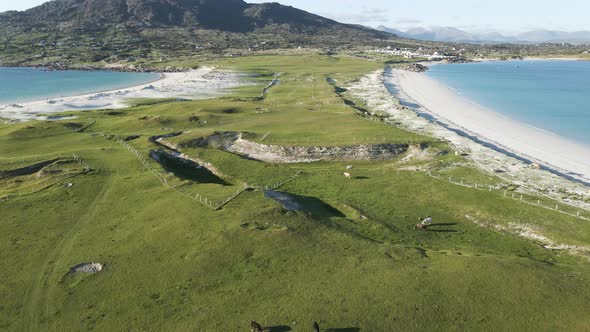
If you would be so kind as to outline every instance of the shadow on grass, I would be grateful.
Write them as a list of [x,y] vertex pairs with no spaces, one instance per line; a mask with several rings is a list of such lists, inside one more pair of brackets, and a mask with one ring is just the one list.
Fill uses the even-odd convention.
[[432,227],[443,226],[454,226],[458,224],[456,223],[434,223],[430,225],[429,225],[427,230],[430,232],[449,233],[455,233],[458,231],[451,229],[440,229],[434,228]]
[[150,157],[156,161],[168,172],[172,173],[177,177],[183,180],[187,180],[202,183],[209,183],[218,184],[226,186],[230,185],[222,179],[213,174],[212,172],[196,163],[189,160],[180,159],[171,154],[165,152],[161,150],[150,152]]
[[360,328],[352,327],[348,327],[350,328],[338,328],[326,329],[325,332],[359,332],[360,330]]
[[273,326],[269,327],[266,327],[265,330],[269,332],[285,332],[292,331],[291,327],[287,326]]
[[284,192],[272,191],[268,190],[264,192],[265,197],[273,199],[289,211],[298,212],[302,212],[310,215],[314,219],[327,219],[333,217],[346,217],[343,213],[330,205],[315,197],[305,196]]

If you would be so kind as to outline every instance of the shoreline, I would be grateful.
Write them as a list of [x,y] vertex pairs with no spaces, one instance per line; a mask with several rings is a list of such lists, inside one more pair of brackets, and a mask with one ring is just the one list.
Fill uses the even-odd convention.
[[[2,109],[2,108],[11,105],[17,105],[38,102],[51,100],[56,99],[62,99],[78,97],[82,97],[95,94],[104,93],[111,93],[115,91],[121,90],[132,89],[137,87],[149,85],[165,78],[165,73],[161,72],[151,72],[152,74],[154,73],[158,74],[158,77],[152,80],[151,80],[137,84],[114,86],[113,88],[101,90],[93,90],[92,92],[74,93],[70,95],[58,96],[47,96],[42,98],[38,98],[28,99],[16,101],[0,101],[0,114]],[[22,68],[35,68],[33,67],[19,67]],[[82,71],[94,71],[92,70],[79,70]],[[12,68],[10,67],[0,67],[1,68]],[[109,70],[100,70],[103,71],[111,71]]]
[[101,109],[117,109],[129,107],[132,99],[157,99],[176,98],[185,100],[200,99],[218,96],[226,90],[240,85],[239,75],[233,72],[217,71],[210,67],[203,67],[198,69],[181,72],[169,72],[161,73],[159,78],[150,82],[126,87],[56,98],[40,99],[14,104],[0,104],[0,118],[8,121],[19,122],[34,120],[52,120],[52,114],[73,111],[83,111]]
[[[387,82],[395,85],[411,100],[448,127],[456,129],[487,143],[527,160],[537,163],[549,169],[553,169],[562,174],[587,184],[590,183],[590,146],[575,142],[551,132],[517,121],[497,112],[488,109],[464,97],[442,83],[421,73],[416,73],[392,69],[393,76],[389,78]],[[428,91],[427,95],[421,91]]]
[[[392,80],[393,76],[390,71],[386,69],[372,72],[347,87],[353,96],[363,101],[368,109],[372,109],[372,114],[387,114],[386,123],[397,126],[411,132],[427,135],[439,140],[446,142],[454,153],[465,154],[468,164],[480,169],[510,184],[516,185],[521,188],[521,192],[544,196],[574,206],[585,209],[590,209],[590,183],[578,175],[568,173],[557,168],[552,168],[548,165],[537,169],[530,159],[514,149],[509,149],[463,128],[445,121],[439,116],[429,111],[405,94]],[[426,75],[422,73],[405,72],[417,75]],[[418,170],[428,171],[428,168]]]

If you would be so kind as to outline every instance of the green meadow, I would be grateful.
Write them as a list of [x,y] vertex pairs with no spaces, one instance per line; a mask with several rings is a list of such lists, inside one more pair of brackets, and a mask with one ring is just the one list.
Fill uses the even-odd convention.
[[[249,331],[251,319],[274,331],[311,331],[314,320],[326,331],[590,331],[590,263],[588,257],[545,248],[533,240],[520,237],[508,230],[520,224],[558,242],[578,246],[590,246],[590,222],[519,202],[496,193],[459,186],[427,175],[421,168],[496,185],[502,181],[469,166],[465,157],[455,156],[444,142],[407,131],[367,116],[345,89],[347,84],[372,71],[383,67],[383,63],[352,58],[309,55],[223,58],[212,63],[220,69],[238,71],[246,84],[220,98],[180,102],[168,100],[142,100],[127,109],[72,112],[78,118],[53,122],[40,121],[0,125],[0,331]],[[269,145],[323,147],[389,143],[407,144],[424,152],[421,158],[401,156],[387,161],[350,161],[274,164],[244,158],[217,148],[190,144],[196,140],[222,131],[242,132],[248,140]],[[148,137],[183,131],[181,135],[166,140],[181,147],[180,152],[204,162],[216,172],[215,176],[175,165],[162,165],[149,157],[150,150],[165,149],[150,141]],[[281,185],[275,190],[289,193],[303,208],[290,212],[264,194],[262,187]],[[101,262],[105,269],[95,274],[72,273],[70,268],[84,262]],[[60,160],[41,172],[17,175],[8,172],[55,159]],[[419,217],[433,216],[435,224],[427,232],[413,229]],[[260,99],[261,90],[280,72],[279,82]],[[240,194],[216,210],[217,205],[236,193]],[[122,143],[118,140],[133,135],[140,137]],[[351,172],[350,180],[342,172]]]

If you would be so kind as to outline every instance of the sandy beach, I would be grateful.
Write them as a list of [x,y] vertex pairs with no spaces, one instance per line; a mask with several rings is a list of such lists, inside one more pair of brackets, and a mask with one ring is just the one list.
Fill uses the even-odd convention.
[[[584,208],[590,208],[588,179],[590,174],[590,149],[560,137],[509,119],[501,115],[484,109],[458,95],[443,85],[421,73],[387,69],[376,71],[364,77],[347,87],[352,95],[362,100],[371,111],[377,114],[388,114],[387,123],[446,141],[457,153],[465,153],[473,165],[506,181],[520,186],[520,190],[544,196]],[[533,166],[534,161],[544,166],[540,169]]]
[[424,74],[399,70],[393,70],[393,75],[387,77],[388,83],[394,83],[407,96],[450,127],[461,130],[532,161],[548,167],[557,169],[567,174],[585,181],[590,181],[590,147],[574,142],[551,133],[508,118],[500,114],[484,108],[464,98],[449,88]]
[[40,100],[16,104],[0,105],[0,118],[12,121],[42,120],[51,119],[51,114],[72,111],[99,109],[113,109],[129,107],[130,100],[141,98],[169,98],[202,99],[221,95],[229,89],[240,85],[239,74],[227,71],[219,71],[209,67],[205,67],[194,70],[177,73],[164,73],[159,80],[150,83],[114,90],[46,100]]

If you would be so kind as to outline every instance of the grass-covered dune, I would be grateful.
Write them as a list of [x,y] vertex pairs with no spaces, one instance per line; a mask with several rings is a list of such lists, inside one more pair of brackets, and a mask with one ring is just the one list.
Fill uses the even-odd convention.
[[[378,63],[343,57],[308,56],[304,57],[256,57],[218,60],[216,67],[242,71],[251,83],[222,98],[188,102],[144,101],[139,105],[115,112],[94,111],[78,113],[74,120],[0,125],[0,202],[0,331],[248,331],[252,319],[274,331],[310,331],[312,322],[317,320],[324,331],[505,330],[590,331],[590,264],[587,257],[543,248],[540,244],[507,231],[516,225],[530,228],[558,242],[581,246],[590,245],[590,224],[582,220],[529,205],[489,192],[459,186],[427,176],[424,169],[453,170],[453,177],[467,176],[491,183],[499,180],[470,167],[463,157],[438,152],[452,150],[442,142],[408,132],[363,115],[361,101],[347,100],[346,83],[382,66]],[[262,144],[286,146],[331,147],[389,143],[409,145],[409,152],[385,161],[342,161],[281,164],[270,164],[246,158],[200,142],[216,132],[240,132],[246,140]],[[172,151],[148,138],[175,132],[184,132],[163,141],[212,171],[205,177],[176,164],[162,164],[149,157],[152,150]],[[263,194],[267,187],[290,195],[305,209],[290,212]],[[40,173],[22,174],[8,172],[58,158],[63,161]],[[105,264],[101,272],[89,275],[69,272],[72,267],[85,261]],[[436,224],[427,232],[412,229],[419,217],[433,216]],[[260,92],[279,73],[279,82],[260,99]],[[218,205],[239,193],[222,207]],[[224,181],[210,181],[211,175]]]

